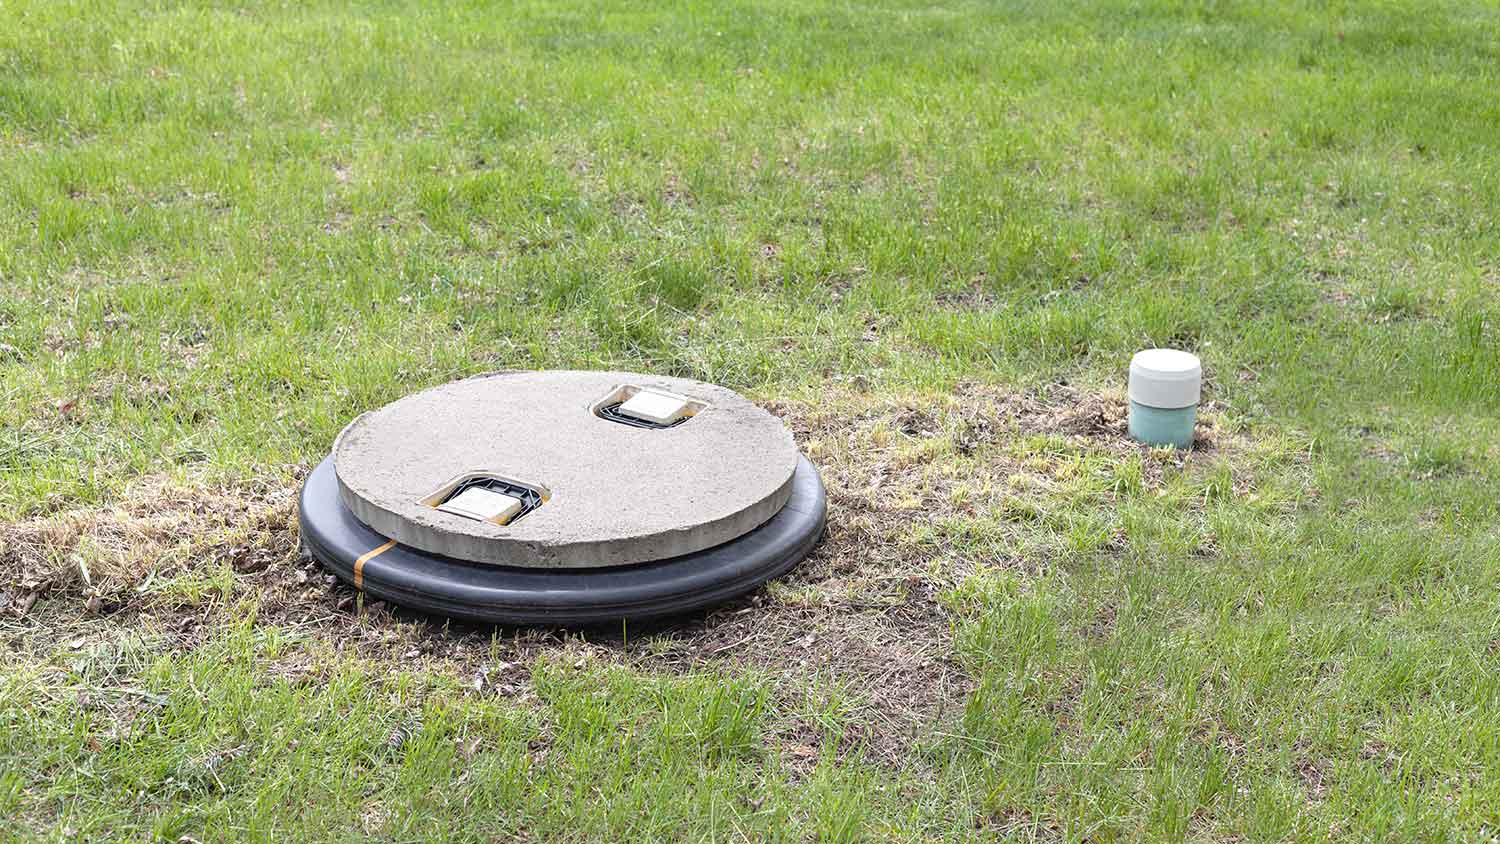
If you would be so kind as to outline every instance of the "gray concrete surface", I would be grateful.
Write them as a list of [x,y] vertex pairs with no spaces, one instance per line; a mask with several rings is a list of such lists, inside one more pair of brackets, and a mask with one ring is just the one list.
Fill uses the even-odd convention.
[[[780,420],[728,389],[692,380],[618,372],[550,371],[493,373],[432,388],[358,417],[340,434],[333,451],[342,500],[358,518],[378,532],[411,547],[476,562],[529,567],[592,567],[645,562],[697,551],[734,539],[765,522],[787,502],[798,455],[792,436]],[[441,512],[421,500],[469,472],[487,472],[542,488],[550,496],[544,505],[510,525],[499,526]],[[618,387],[626,384],[661,389],[706,402],[710,406],[678,427],[660,430],[636,428],[594,416],[591,405]]]

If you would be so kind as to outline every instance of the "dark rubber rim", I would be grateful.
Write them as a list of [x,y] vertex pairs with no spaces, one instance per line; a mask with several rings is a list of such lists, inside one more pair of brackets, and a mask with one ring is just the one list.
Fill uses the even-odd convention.
[[[331,456],[318,465],[304,483],[299,504],[302,544],[339,578],[375,597],[422,612],[487,624],[573,626],[674,616],[717,604],[752,590],[791,569],[810,552],[824,531],[827,496],[816,468],[804,457],[799,458],[788,503],[766,523],[735,540],[692,554],[644,564],[586,569],[545,570],[477,564],[397,545],[372,554],[390,541],[358,521],[340,500]],[[354,568],[361,556],[366,558],[356,584]]]

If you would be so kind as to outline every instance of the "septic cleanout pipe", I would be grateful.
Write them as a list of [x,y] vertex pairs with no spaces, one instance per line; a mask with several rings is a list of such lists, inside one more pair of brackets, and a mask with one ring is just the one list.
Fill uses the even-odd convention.
[[1195,355],[1183,351],[1170,349],[1147,349],[1134,354],[1130,365],[1128,393],[1130,402],[1128,428],[1130,436],[1137,441],[1151,445],[1188,448],[1192,445],[1197,411],[1201,392],[1201,363]]

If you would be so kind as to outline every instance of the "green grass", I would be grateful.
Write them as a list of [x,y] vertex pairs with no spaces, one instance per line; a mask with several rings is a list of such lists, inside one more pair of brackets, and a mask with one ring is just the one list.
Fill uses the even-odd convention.
[[[1500,10],[1491,3],[1110,3],[228,4],[15,2],[0,3],[0,599],[0,840],[803,841],[1488,840],[1500,826],[1500,333]],[[240,519],[208,519],[229,495],[282,495],[352,416],[421,387],[500,367],[615,367],[703,378],[788,407],[834,488],[833,534],[810,572],[769,590],[765,613],[815,612],[821,637],[930,598],[941,620],[913,635],[951,658],[963,689],[903,738],[878,717],[878,686],[843,662],[783,671],[743,650],[671,656],[687,633],[523,647],[470,632],[466,657],[443,656],[454,635],[336,609],[338,591],[312,579],[332,623],[278,615],[244,549],[298,572],[284,497]],[[1155,343],[1202,355],[1220,447],[1181,461],[1005,409],[1025,395],[1063,412],[1075,400],[1117,401],[1128,354]],[[175,490],[190,520],[141,527],[159,489]],[[470,671],[504,664],[520,692],[475,691]],[[114,530],[62,546],[46,531],[87,521]],[[935,408],[930,430],[901,422],[910,409]]]

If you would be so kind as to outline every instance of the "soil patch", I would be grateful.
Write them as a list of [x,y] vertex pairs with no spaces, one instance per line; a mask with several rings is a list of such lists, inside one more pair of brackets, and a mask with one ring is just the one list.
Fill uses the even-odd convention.
[[[913,741],[963,706],[972,685],[954,653],[953,618],[943,596],[981,567],[1027,566],[1024,560],[984,559],[949,546],[956,540],[922,528],[967,515],[976,505],[954,490],[979,478],[1012,479],[1029,471],[1044,488],[1046,469],[1020,459],[1006,445],[1017,437],[1045,435],[1122,455],[1148,452],[1126,438],[1124,397],[1083,394],[1061,385],[1022,394],[964,384],[945,395],[880,399],[857,393],[827,397],[818,403],[774,403],[823,474],[830,501],[828,533],[816,551],[794,572],[748,598],[701,615],[640,629],[577,631],[476,629],[413,616],[359,596],[298,554],[295,501],[302,470],[289,466],[264,483],[222,487],[143,480],[117,503],[0,526],[0,638],[22,638],[42,652],[101,627],[162,630],[173,648],[190,648],[215,635],[250,602],[257,624],[284,626],[349,655],[455,673],[477,694],[529,695],[529,665],[537,658],[595,661],[665,674],[748,669],[774,678],[786,712],[811,688],[835,689],[849,702],[852,728],[836,740],[882,762],[898,763],[910,753]],[[773,732],[782,753],[795,768],[814,765],[825,731],[792,719]],[[1226,440],[1209,415],[1199,426],[1196,452],[1173,460],[1192,460],[1221,448]],[[316,681],[316,661],[294,653],[271,671],[290,680]]]

